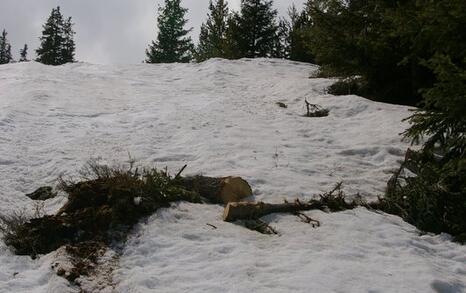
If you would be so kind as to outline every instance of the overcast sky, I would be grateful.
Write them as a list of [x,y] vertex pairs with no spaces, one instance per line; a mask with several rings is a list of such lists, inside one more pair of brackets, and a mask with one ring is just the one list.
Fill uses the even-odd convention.
[[[6,28],[15,59],[18,59],[19,50],[26,42],[29,46],[29,58],[35,57],[34,51],[38,46],[43,24],[49,15],[52,8],[59,5],[65,17],[72,16],[75,25],[77,49],[76,56],[79,61],[104,64],[119,63],[141,63],[145,58],[145,49],[156,36],[156,7],[164,0],[0,0],[0,30]],[[183,6],[189,9],[188,16],[189,21],[188,26],[193,28],[192,34],[193,40],[197,42],[200,24],[205,21],[208,8],[208,0],[182,0]],[[288,7],[293,3],[298,7],[302,7],[303,0],[275,0],[274,3],[280,14],[285,15]],[[229,0],[230,7],[235,10],[239,9],[240,0]]]

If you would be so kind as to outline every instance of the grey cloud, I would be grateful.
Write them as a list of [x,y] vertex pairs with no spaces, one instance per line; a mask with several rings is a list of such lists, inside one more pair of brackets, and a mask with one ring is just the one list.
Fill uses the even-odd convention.
[[[17,59],[19,50],[26,42],[29,46],[29,58],[34,56],[34,50],[38,47],[42,26],[53,7],[61,6],[64,16],[72,16],[75,23],[77,50],[77,60],[94,63],[141,63],[145,58],[144,51],[150,41],[156,37],[156,8],[163,0],[15,0],[2,0],[0,12],[0,29],[5,28],[8,32],[14,55]],[[201,23],[205,20],[208,8],[208,0],[184,0],[183,5],[189,9],[188,15],[189,21],[188,26],[193,27],[192,36],[196,42]],[[294,2],[297,6],[301,6],[304,0],[289,1],[285,0],[275,0],[275,6],[281,15],[285,14],[288,7]],[[229,0],[232,9],[239,9],[240,0]]]

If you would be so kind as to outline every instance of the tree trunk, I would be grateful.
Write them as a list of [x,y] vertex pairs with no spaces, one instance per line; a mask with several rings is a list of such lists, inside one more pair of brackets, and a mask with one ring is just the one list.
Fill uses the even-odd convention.
[[323,209],[325,205],[318,201],[307,203],[302,203],[297,201],[293,203],[272,204],[260,202],[232,202],[228,203],[224,210],[223,219],[224,221],[231,222],[238,220],[249,219],[256,219],[271,213],[295,213],[301,211],[316,209]]
[[180,184],[184,186],[185,188],[199,193],[203,197],[212,203],[227,204],[230,202],[237,202],[247,197],[252,195],[252,190],[248,182],[239,177],[223,177],[219,178],[202,176],[198,175],[199,176],[187,177],[179,177]]

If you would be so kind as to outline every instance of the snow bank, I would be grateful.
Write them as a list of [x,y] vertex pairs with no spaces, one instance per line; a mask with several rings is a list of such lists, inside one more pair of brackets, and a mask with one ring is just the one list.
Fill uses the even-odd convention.
[[[347,193],[360,193],[370,200],[383,192],[387,180],[408,146],[398,136],[407,126],[400,121],[410,114],[407,107],[377,103],[355,96],[334,96],[325,94],[324,88],[332,83],[327,79],[308,79],[317,68],[306,64],[264,59],[229,61],[215,59],[199,64],[108,66],[79,63],[51,68],[34,62],[0,66],[0,213],[31,206],[31,201],[23,194],[45,184],[53,184],[60,174],[72,175],[91,157],[100,157],[109,162],[128,161],[128,151],[140,165],[166,167],[173,172],[188,163],[186,174],[202,173],[211,176],[240,175],[252,183],[255,199],[279,202],[284,198],[306,198],[328,189],[338,181],[344,181]],[[335,214],[309,213],[323,223],[322,227],[314,229],[290,216],[274,216],[268,219],[283,235],[279,237],[264,236],[221,221],[221,207],[195,205],[182,203],[171,209],[161,211],[140,226],[131,238],[114,276],[117,291],[128,292],[331,292],[460,292],[466,288],[466,249],[449,241],[447,236],[419,236],[413,227],[392,216],[377,214],[361,209]],[[14,256],[0,242],[0,292],[65,292],[66,283],[51,272],[50,267],[55,257],[53,253],[37,260]],[[326,118],[303,118],[305,97],[331,110]],[[47,201],[47,209],[52,212],[63,202],[62,198]],[[276,102],[287,103],[288,109],[277,107]],[[218,226],[214,231],[207,223]]]

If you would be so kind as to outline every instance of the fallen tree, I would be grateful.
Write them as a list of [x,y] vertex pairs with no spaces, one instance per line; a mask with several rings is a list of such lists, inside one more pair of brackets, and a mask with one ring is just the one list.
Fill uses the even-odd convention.
[[306,211],[316,209],[324,209],[325,206],[319,201],[302,203],[300,201],[296,201],[292,203],[273,204],[261,202],[232,202],[228,203],[224,210],[223,219],[224,221],[231,222],[239,220],[254,219],[262,217],[269,214],[276,213],[290,213],[294,214],[301,211]]
[[243,179],[239,177],[222,177],[218,178],[214,177],[209,177],[197,175],[198,176],[186,177],[178,177],[176,182],[187,190],[194,191],[207,200],[212,203],[225,204],[232,202],[236,202],[252,195],[252,190],[249,184]]
[[[39,255],[49,253],[63,247],[72,265],[54,266],[56,273],[74,284],[79,285],[78,277],[91,275],[97,263],[97,258],[105,253],[106,248],[118,242],[124,242],[131,228],[143,218],[152,215],[160,208],[169,207],[172,202],[183,201],[198,203],[223,203],[232,200],[239,200],[252,194],[251,188],[246,181],[238,177],[224,177],[220,178],[201,176],[181,177],[184,167],[173,177],[166,171],[151,169],[138,170],[133,168],[109,167],[90,160],[82,170],[78,180],[60,178],[57,189],[67,195],[68,201],[55,215],[44,215],[28,218],[25,213],[15,213],[9,216],[0,215],[0,231],[6,244],[12,248],[17,255],[28,255],[34,258]],[[31,194],[47,192],[52,193],[50,188],[44,187]],[[38,195],[36,200],[43,200]]]
[[13,217],[0,216],[0,230],[7,245],[12,247],[16,254],[34,257],[54,251],[61,247],[64,252],[68,254],[71,265],[57,265],[53,268],[58,275],[62,276],[72,283],[79,286],[79,277],[92,275],[97,264],[97,259],[104,254],[107,248],[116,243],[124,242],[131,228],[143,218],[152,215],[160,208],[169,207],[172,202],[183,201],[198,203],[226,204],[224,219],[228,221],[241,220],[244,227],[268,234],[279,233],[259,218],[270,213],[291,213],[299,216],[302,220],[315,226],[319,226],[319,222],[299,212],[314,209],[336,211],[356,207],[356,202],[346,203],[340,183],[331,191],[322,195],[318,199],[305,202],[296,201],[292,203],[274,204],[246,202],[239,202],[252,195],[252,190],[248,183],[240,177],[217,177],[195,176],[181,177],[185,165],[175,177],[170,176],[167,171],[152,169],[114,168],[91,161],[82,169],[80,180],[71,180],[61,178],[57,189],[68,196],[68,201],[56,214],[39,216],[28,220],[20,214]]
[[275,230],[259,219],[262,217],[274,213],[286,213],[293,214],[301,218],[302,221],[311,224],[315,227],[320,226],[320,222],[300,212],[312,210],[321,210],[327,212],[334,212],[352,209],[358,206],[369,206],[358,197],[352,201],[348,202],[342,189],[342,183],[338,183],[331,191],[321,194],[318,199],[312,199],[304,202],[299,200],[292,202],[287,202],[275,204],[260,202],[229,202],[224,209],[223,220],[229,222],[242,221],[247,228],[266,234],[278,234]]
[[12,246],[17,254],[34,256],[51,252],[64,245],[78,243],[86,241],[97,241],[109,243],[115,240],[123,240],[128,230],[142,218],[152,214],[161,207],[169,207],[172,202],[178,201],[218,203],[227,203],[231,201],[238,201],[253,194],[251,188],[246,181],[238,177],[223,177],[219,178],[202,176],[183,177],[179,176],[184,168],[173,178],[166,172],[154,169],[146,170],[114,168],[89,162],[81,173],[82,177],[80,181],[67,180],[61,179],[58,188],[67,194],[68,200],[64,206],[54,215],[48,215],[23,221],[17,225],[4,230],[4,239],[7,245]]

